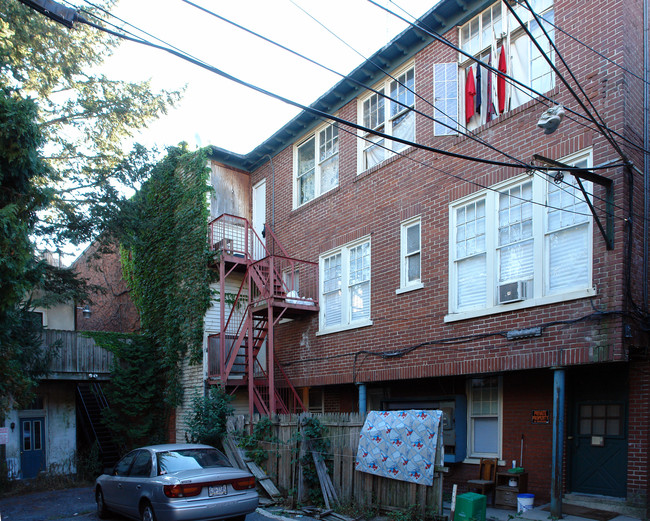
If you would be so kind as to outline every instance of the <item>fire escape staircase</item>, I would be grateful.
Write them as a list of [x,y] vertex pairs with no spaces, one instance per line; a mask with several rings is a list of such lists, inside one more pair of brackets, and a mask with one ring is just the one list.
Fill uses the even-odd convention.
[[77,384],[76,392],[77,396],[76,404],[77,414],[80,422],[81,430],[89,444],[96,444],[99,452],[99,456],[102,462],[104,468],[112,467],[117,461],[120,455],[120,449],[114,441],[112,436],[108,428],[102,420],[102,411],[109,407],[108,403],[99,382],[81,382]]
[[[210,223],[210,245],[215,254],[214,268],[219,271],[220,297],[220,332],[208,336],[208,377],[210,383],[222,385],[231,392],[243,387],[248,390],[250,412],[265,415],[299,412],[305,410],[299,395],[275,358],[275,328],[281,320],[296,318],[318,312],[318,264],[289,257],[271,230],[267,229],[265,240],[261,239],[246,219],[225,214]],[[236,294],[227,292],[226,287],[230,276],[237,273],[243,278]]]

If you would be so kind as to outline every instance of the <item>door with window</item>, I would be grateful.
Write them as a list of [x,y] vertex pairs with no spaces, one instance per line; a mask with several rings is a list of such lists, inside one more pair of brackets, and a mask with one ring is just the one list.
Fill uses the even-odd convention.
[[20,449],[22,477],[26,479],[36,477],[39,472],[45,469],[45,449],[44,420],[43,416],[36,418],[22,418],[20,421],[20,428],[21,450]]
[[627,465],[627,375],[624,367],[609,366],[605,368],[576,371],[569,376],[569,415],[567,445],[567,487],[570,492],[617,497],[626,497]]
[[568,445],[570,457],[570,486],[571,492],[622,497],[626,497],[627,463],[627,437],[625,433],[625,406],[624,402],[600,401],[587,401],[575,403],[574,415],[573,434],[569,436]]

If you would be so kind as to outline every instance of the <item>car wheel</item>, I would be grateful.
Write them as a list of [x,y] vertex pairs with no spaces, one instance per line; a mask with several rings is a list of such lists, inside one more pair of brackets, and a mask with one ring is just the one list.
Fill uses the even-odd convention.
[[141,511],[141,520],[144,521],[156,521],[155,513],[151,504],[147,502],[143,504]]
[[109,512],[105,505],[103,493],[101,489],[97,489],[96,493],[97,515],[100,519],[104,519],[108,517]]
[[246,517],[246,515],[241,515],[239,516],[233,517],[228,520],[229,521],[245,521]]

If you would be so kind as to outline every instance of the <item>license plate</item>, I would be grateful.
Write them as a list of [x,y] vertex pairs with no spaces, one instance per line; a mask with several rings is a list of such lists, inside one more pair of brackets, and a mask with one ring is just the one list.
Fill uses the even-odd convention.
[[213,497],[225,495],[227,494],[227,490],[226,485],[216,485],[214,486],[209,486],[208,491],[209,497]]

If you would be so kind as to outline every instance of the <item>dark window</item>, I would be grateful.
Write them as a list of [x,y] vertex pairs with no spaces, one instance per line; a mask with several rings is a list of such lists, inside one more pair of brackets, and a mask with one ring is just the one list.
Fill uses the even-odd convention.
[[151,473],[152,465],[152,458],[150,453],[145,450],[141,450],[136,456],[131,469],[129,476],[134,477],[150,477]]
[[623,433],[622,424],[623,426],[623,410],[621,404],[590,404],[590,405],[580,405],[580,424],[579,435],[610,436],[617,436]]
[[135,451],[128,454],[119,461],[115,466],[114,475],[119,476],[127,476],[132,463],[136,455]]

